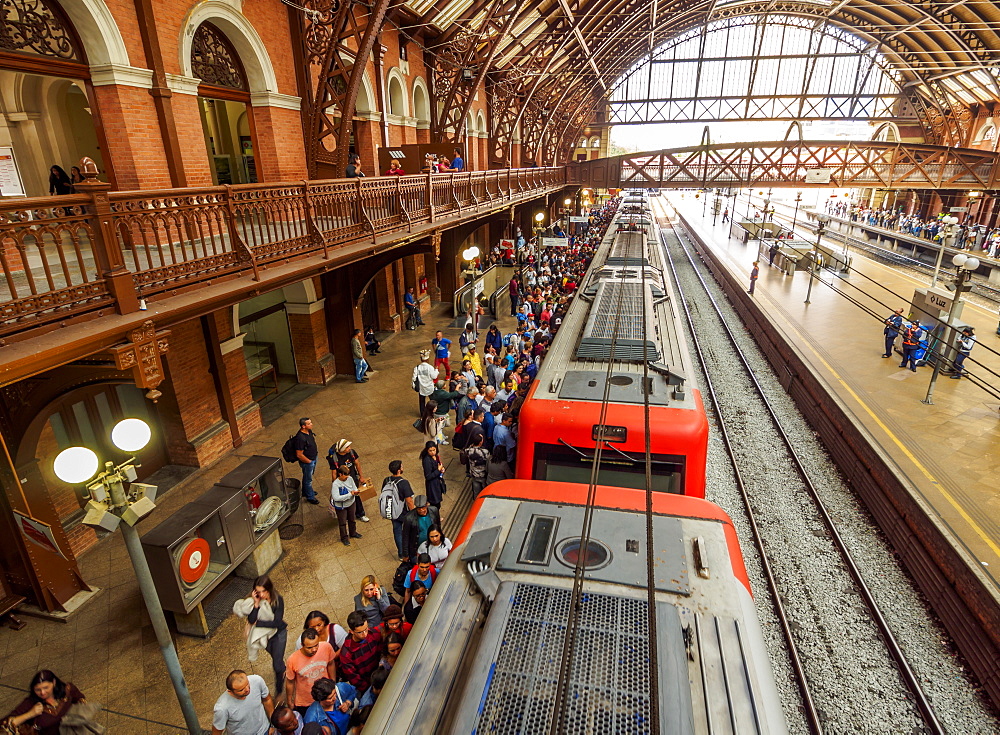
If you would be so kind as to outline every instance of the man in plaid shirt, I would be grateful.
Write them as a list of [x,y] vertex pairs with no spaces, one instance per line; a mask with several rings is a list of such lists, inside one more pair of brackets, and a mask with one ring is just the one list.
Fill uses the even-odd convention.
[[367,690],[370,684],[371,675],[378,667],[381,655],[381,635],[378,630],[369,628],[367,617],[361,611],[354,611],[348,615],[347,621],[350,635],[345,641],[340,652],[338,669],[342,677],[360,691]]

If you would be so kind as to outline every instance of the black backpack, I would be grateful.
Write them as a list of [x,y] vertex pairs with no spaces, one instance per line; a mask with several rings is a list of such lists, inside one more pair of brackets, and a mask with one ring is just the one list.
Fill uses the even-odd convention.
[[286,462],[293,463],[298,462],[297,453],[294,444],[296,436],[294,434],[282,445],[281,452],[282,459]]
[[400,596],[405,598],[405,580],[406,576],[412,569],[415,565],[415,562],[409,561],[404,561],[399,564],[394,574],[392,585],[394,591]]

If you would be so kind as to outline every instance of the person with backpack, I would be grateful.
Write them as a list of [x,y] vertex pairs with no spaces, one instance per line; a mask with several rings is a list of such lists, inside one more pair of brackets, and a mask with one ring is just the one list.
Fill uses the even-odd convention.
[[439,369],[429,363],[431,354],[429,350],[423,350],[419,353],[421,362],[414,368],[412,378],[414,390],[418,392],[419,406],[421,414],[423,414],[426,400],[435,391],[435,383],[440,373]]
[[419,545],[426,541],[431,527],[441,525],[442,520],[438,509],[430,505],[426,496],[420,494],[414,498],[414,509],[405,514],[403,520],[403,527],[404,547],[407,553],[408,560],[413,560],[417,557]]
[[289,463],[295,462],[299,463],[302,469],[302,496],[309,503],[315,505],[319,504],[312,482],[318,458],[318,448],[312,426],[312,418],[304,417],[299,420],[300,430],[286,441],[281,450],[282,458]]
[[383,480],[382,487],[378,500],[380,513],[382,517],[392,521],[394,541],[397,549],[397,555],[400,561],[406,560],[407,556],[403,541],[403,519],[406,513],[414,508],[414,493],[412,487],[407,479],[403,477],[402,460],[394,460],[389,463],[388,468],[390,475]]
[[490,459],[490,453],[484,445],[485,434],[481,433],[471,434],[469,438],[469,444],[463,451],[466,459],[467,471],[471,480],[473,497],[477,497],[486,485],[488,464]]
[[405,596],[404,606],[411,598],[411,591],[415,583],[420,582],[426,589],[430,590],[437,576],[437,570],[427,553],[417,554],[417,562],[406,576],[404,580]]

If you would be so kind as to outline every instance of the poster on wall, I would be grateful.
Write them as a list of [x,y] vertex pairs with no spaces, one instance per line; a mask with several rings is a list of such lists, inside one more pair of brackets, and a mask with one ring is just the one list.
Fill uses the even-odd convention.
[[23,536],[30,543],[57,554],[63,558],[67,558],[60,548],[49,524],[34,519],[17,511],[13,511],[15,521]]
[[26,195],[18,169],[13,149],[12,147],[0,147],[0,195],[5,196],[24,196]]

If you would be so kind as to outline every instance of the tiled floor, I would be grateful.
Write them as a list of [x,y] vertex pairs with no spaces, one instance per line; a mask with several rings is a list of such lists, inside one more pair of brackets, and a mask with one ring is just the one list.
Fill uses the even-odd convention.
[[[899,368],[900,354],[886,360],[880,357],[884,346],[881,322],[848,301],[847,295],[886,317],[895,308],[906,307],[916,288],[927,288],[929,279],[900,272],[854,252],[853,270],[845,279],[823,275],[823,283],[814,283],[809,304],[804,304],[809,278],[805,271],[787,277],[763,262],[755,296],[758,305],[780,329],[792,337],[806,362],[810,363],[914,485],[934,512],[942,519],[987,574],[1000,586],[1000,419],[998,400],[966,380],[951,380],[943,374],[937,382],[932,406],[923,403],[933,368],[922,367],[915,373]],[[757,258],[757,245],[728,237],[728,225],[701,216],[701,208],[675,194],[670,200],[738,278],[747,278],[753,261]],[[961,319],[975,327],[979,343],[970,356],[1000,374],[1000,357],[986,349],[1000,350],[996,311],[967,302]],[[981,375],[996,390],[1000,381],[969,361],[968,369]],[[863,274],[905,298],[898,298],[863,278]],[[870,297],[877,294],[883,305]]]
[[[84,579],[103,591],[66,624],[28,618],[28,626],[17,632],[0,627],[0,711],[5,714],[19,701],[33,673],[40,668],[51,668],[63,679],[75,683],[87,697],[120,714],[106,714],[109,733],[154,735],[181,732],[183,719],[140,596],[120,534],[114,534],[79,560]],[[365,385],[341,378],[307,396],[250,440],[211,467],[195,472],[158,501],[158,511],[143,523],[152,526],[201,493],[251,454],[280,457],[280,446],[297,428],[298,416],[312,416],[321,452],[340,438],[351,438],[365,472],[379,487],[391,460],[400,459],[417,492],[422,488],[417,457],[424,440],[410,425],[417,415],[417,400],[411,386],[411,372],[419,360],[418,351],[429,345],[435,324],[445,328],[451,320],[439,304],[425,327],[392,336],[371,362],[378,370]],[[339,543],[339,531],[323,505],[303,507],[304,534],[284,543],[284,554],[270,574],[286,600],[290,648],[307,612],[317,608],[344,625],[362,577],[373,572],[387,585],[397,564],[390,522],[377,517],[375,499],[365,501],[371,522],[358,524],[363,537],[348,548]],[[231,616],[207,640],[176,636],[180,660],[203,725],[210,726],[212,705],[224,688],[225,675],[236,667],[272,679],[269,656],[263,653],[253,665],[247,660],[241,621]],[[452,507],[468,508],[459,498],[465,475],[452,450],[444,450],[450,489],[441,511],[447,522]],[[288,464],[289,476],[298,477],[300,471]],[[317,471],[316,488],[328,476]]]

